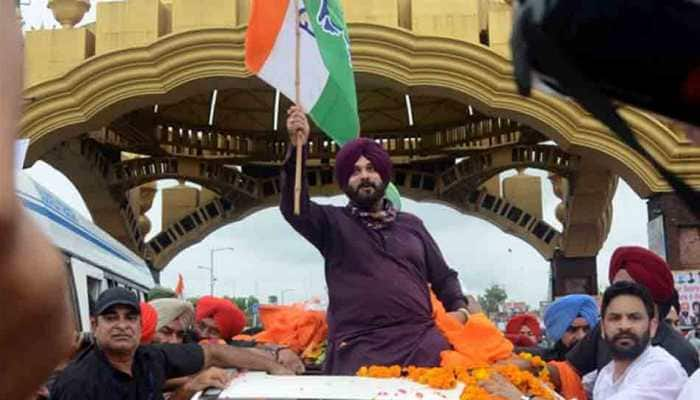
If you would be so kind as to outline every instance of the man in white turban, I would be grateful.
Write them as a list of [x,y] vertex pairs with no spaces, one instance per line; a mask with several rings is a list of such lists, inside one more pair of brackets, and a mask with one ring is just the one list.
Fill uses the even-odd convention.
[[183,343],[183,339],[186,331],[191,327],[194,319],[194,308],[192,304],[183,300],[172,298],[161,298],[149,302],[157,311],[158,316],[156,328],[156,332],[153,339],[153,343],[168,343],[179,344]]

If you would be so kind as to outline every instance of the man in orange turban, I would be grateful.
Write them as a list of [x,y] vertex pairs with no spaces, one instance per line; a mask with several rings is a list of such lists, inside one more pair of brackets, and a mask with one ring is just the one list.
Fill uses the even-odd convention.
[[246,322],[245,314],[233,303],[225,299],[212,296],[204,296],[198,300],[195,311],[196,329],[199,338],[203,340],[220,340],[227,341],[241,332],[245,326]]
[[516,346],[521,347],[535,347],[541,338],[541,327],[536,317],[529,314],[520,314],[511,318],[507,324],[505,336]]
[[[228,342],[242,331],[246,323],[245,314],[231,301],[221,298],[210,296],[204,296],[197,301],[195,312],[195,330],[200,340],[205,343],[219,343]],[[252,350],[265,357],[270,357],[296,372],[303,372],[304,366],[297,354],[283,346],[264,346],[272,351],[267,351],[260,348]]]
[[158,315],[156,309],[151,305],[145,302],[140,302],[141,324],[141,333],[140,344],[150,344],[152,341],[156,331],[156,327],[158,319]]

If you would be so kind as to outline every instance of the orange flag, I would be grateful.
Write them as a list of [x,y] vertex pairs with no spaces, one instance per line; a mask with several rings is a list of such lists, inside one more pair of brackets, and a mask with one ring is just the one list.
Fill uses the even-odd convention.
[[175,288],[175,292],[179,298],[181,298],[183,294],[184,290],[184,283],[183,276],[180,274],[178,274],[178,280]]

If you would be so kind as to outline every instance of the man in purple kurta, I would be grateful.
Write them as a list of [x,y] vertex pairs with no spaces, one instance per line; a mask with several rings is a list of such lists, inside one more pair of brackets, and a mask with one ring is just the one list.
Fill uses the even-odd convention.
[[[397,211],[382,197],[390,178],[391,162],[386,151],[372,140],[358,139],[345,145],[336,157],[336,176],[341,187],[351,200],[347,207],[320,206],[309,199],[307,183],[303,180],[300,216],[293,213],[294,191],[295,149],[292,145],[282,168],[281,185],[281,212],[294,229],[315,246],[325,258],[325,275],[329,293],[328,321],[329,329],[326,374],[353,375],[363,364],[437,366],[440,362],[440,352],[451,347],[434,324],[428,283],[451,314],[463,323],[468,317],[467,304],[455,271],[448,267],[438,247],[419,218],[411,214]],[[306,159],[309,128],[307,118],[299,108],[291,107],[287,123],[292,143],[302,143]]]

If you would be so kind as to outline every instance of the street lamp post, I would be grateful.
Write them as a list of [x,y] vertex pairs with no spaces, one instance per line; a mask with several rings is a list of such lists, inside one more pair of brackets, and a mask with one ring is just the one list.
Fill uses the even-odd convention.
[[30,0],[16,0],[16,10],[19,21],[22,28],[24,27],[24,21],[22,15],[21,6],[29,6],[31,2]]
[[213,269],[211,266],[209,267],[198,265],[197,268],[209,271],[210,275],[210,295],[214,296],[213,295],[213,293],[214,283],[216,279],[213,274]]
[[200,265],[198,268],[208,270],[210,273],[210,295],[213,296],[214,294],[214,284],[216,280],[214,273],[214,254],[215,252],[227,250],[234,251],[233,247],[223,247],[219,248],[215,248],[210,250],[210,267],[205,267]]
[[296,290],[292,288],[288,288],[290,289],[283,289],[281,292],[281,296],[280,301],[281,299],[281,305],[284,305],[285,303],[284,299],[285,293],[290,292],[292,292]]

